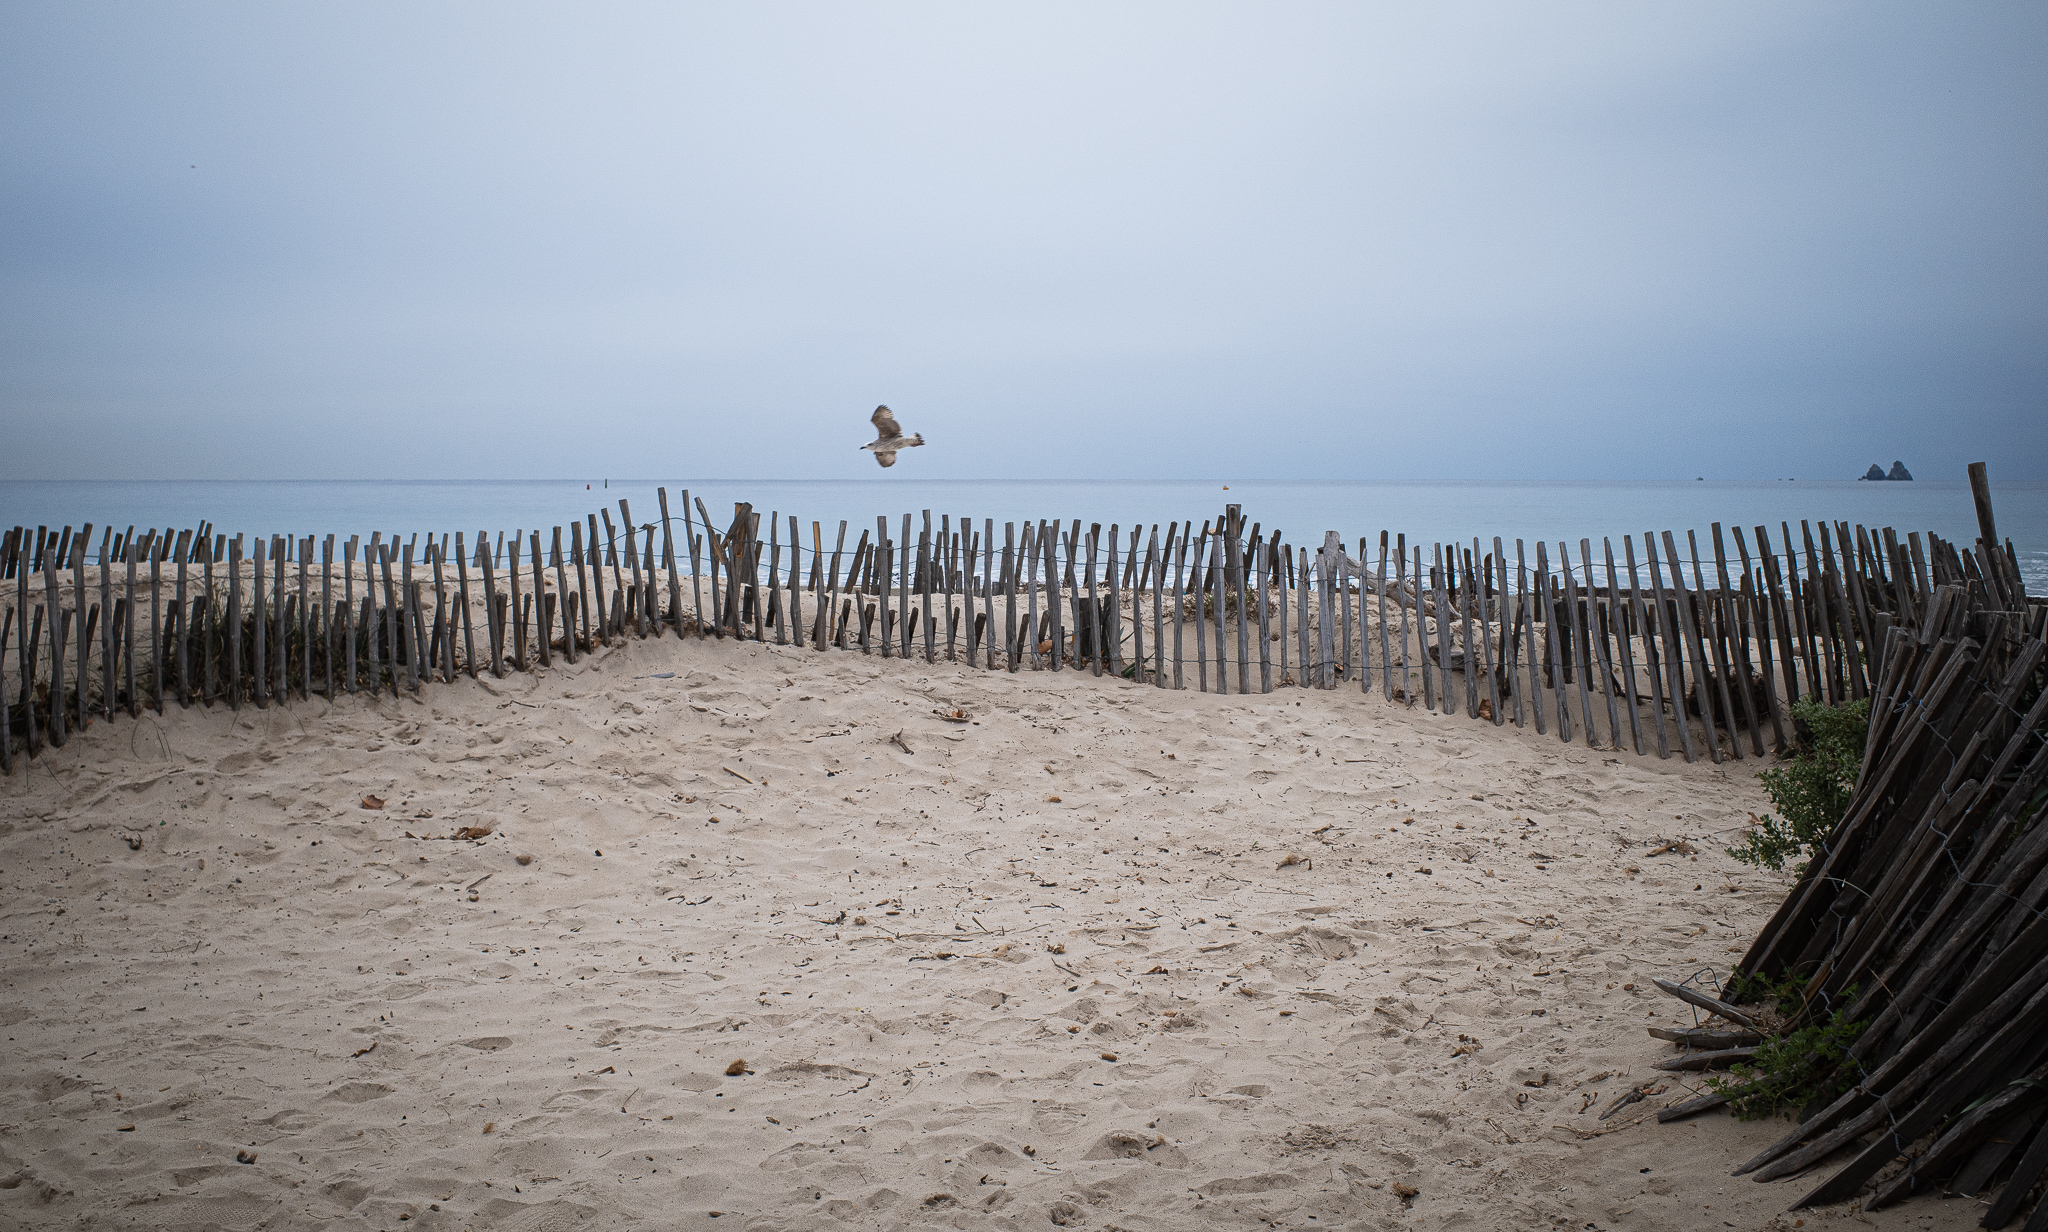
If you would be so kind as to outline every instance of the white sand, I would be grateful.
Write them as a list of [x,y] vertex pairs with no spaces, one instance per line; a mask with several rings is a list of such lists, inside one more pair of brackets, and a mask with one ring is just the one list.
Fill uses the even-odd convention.
[[[423,702],[361,699],[106,722],[0,784],[0,1221],[27,1227],[696,1228],[1791,1228],[1778,1214],[1816,1178],[1762,1186],[1726,1172],[1786,1126],[1648,1119],[1683,1086],[1597,1121],[1666,1052],[1642,1028],[1691,1019],[1646,980],[1731,963],[1783,894],[1783,880],[1736,866],[1713,840],[1763,803],[1748,762],[1716,767],[1597,751],[1336,691],[1222,699],[1076,675],[1019,677],[829,653],[662,638],[532,676],[430,689]],[[1922,1199],[1876,1215],[1804,1213],[1805,1226],[1969,1227],[1973,1204]],[[1696,857],[1645,854],[1680,836],[1699,845]]]

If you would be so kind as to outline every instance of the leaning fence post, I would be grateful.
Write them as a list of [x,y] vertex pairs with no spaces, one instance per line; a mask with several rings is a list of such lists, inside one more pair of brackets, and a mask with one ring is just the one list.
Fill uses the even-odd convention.
[[[1657,607],[1657,626],[1668,682],[1668,695],[1684,758],[1689,763],[1696,760],[1685,704],[1684,643],[1679,600],[1667,596],[1664,586],[1662,569],[1654,533],[1646,531],[1643,536],[1646,548],[1646,562]],[[1718,765],[1718,751],[1710,739],[1714,760]]]
[[1624,535],[1624,556],[1629,575],[1632,608],[1638,635],[1642,641],[1644,652],[1644,670],[1652,689],[1652,715],[1659,759],[1670,757],[1670,744],[1664,717],[1664,686],[1654,633],[1649,622],[1633,547],[1633,536]]

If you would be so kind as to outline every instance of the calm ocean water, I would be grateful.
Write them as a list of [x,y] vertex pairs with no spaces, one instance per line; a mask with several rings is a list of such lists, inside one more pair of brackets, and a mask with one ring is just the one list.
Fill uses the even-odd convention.
[[[0,525],[189,526],[204,518],[226,533],[306,535],[544,530],[607,507],[617,522],[619,499],[629,500],[636,523],[658,519],[657,486],[666,486],[677,518],[683,489],[704,503],[721,526],[730,521],[734,501],[751,501],[759,511],[799,517],[807,540],[811,521],[822,523],[828,548],[842,518],[850,523],[849,542],[884,513],[898,526],[905,511],[997,522],[1061,518],[1129,525],[1214,517],[1229,501],[1242,505],[1246,519],[1282,529],[1293,542],[1313,544],[1330,528],[1355,541],[1387,529],[1422,541],[1514,539],[1578,542],[1654,530],[1705,532],[1710,524],[1767,526],[1776,541],[1779,522],[1824,519],[1932,532],[1967,544],[1977,536],[1968,485],[1960,482],[1610,482],[1306,484],[975,482],[936,482],[893,477],[858,481],[700,480],[521,481],[0,481]],[[2012,540],[2031,594],[2048,593],[2048,484],[1993,484],[1999,534]]]

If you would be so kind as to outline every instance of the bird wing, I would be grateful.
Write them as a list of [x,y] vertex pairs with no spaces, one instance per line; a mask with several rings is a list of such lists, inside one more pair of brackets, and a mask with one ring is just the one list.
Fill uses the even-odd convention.
[[879,450],[874,452],[874,456],[880,466],[885,468],[894,466],[898,451],[892,450],[883,451]]
[[871,422],[877,430],[880,437],[886,439],[902,436],[901,430],[893,414],[885,404],[877,407],[871,418]]

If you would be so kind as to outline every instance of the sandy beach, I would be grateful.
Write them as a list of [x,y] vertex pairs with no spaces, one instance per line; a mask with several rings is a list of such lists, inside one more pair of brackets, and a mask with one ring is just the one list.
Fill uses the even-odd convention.
[[1660,1127],[1653,1112],[1688,1093],[1643,1028],[1692,1022],[1647,980],[1730,966],[1788,883],[1737,864],[1720,849],[1763,800],[1750,763],[1685,765],[1398,707],[1345,689],[1218,697],[1072,673],[1023,675],[733,642],[639,640],[534,674],[434,687],[421,695],[104,721],[0,784],[0,1222],[19,1227],[448,1229],[961,1227],[1634,1229],[1973,1226],[1975,1204],[1924,1198],[1884,1212],[1782,1212],[1812,1180],[1758,1185],[1727,1171],[1787,1128],[1711,1115]]

